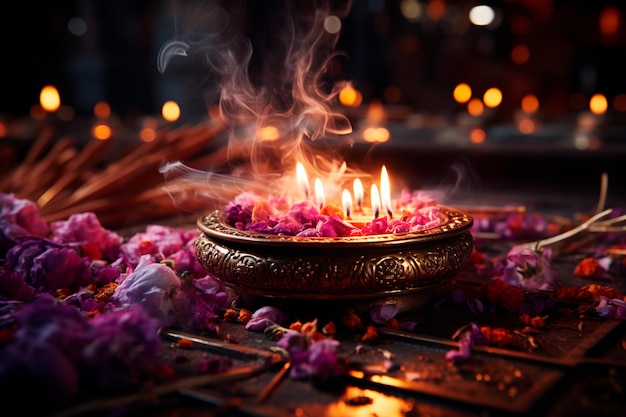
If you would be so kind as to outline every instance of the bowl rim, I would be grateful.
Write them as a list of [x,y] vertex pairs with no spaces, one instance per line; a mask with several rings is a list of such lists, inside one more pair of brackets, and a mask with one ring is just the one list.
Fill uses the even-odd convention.
[[310,248],[317,247],[326,247],[330,244],[335,243],[344,246],[357,248],[365,246],[392,246],[430,242],[449,238],[468,231],[473,226],[473,218],[468,214],[460,210],[447,206],[437,204],[444,221],[437,226],[416,232],[408,232],[393,234],[382,234],[362,236],[322,237],[302,237],[287,235],[278,235],[256,232],[243,231],[227,224],[223,220],[224,216],[222,211],[216,210],[197,218],[197,228],[210,238],[218,240],[244,244],[260,244],[266,246],[284,246],[289,247],[293,245]]

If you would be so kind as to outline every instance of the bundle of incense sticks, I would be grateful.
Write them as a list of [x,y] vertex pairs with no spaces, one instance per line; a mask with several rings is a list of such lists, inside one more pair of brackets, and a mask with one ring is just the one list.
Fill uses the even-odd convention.
[[[179,160],[193,166],[196,160],[198,164],[210,161],[214,166],[227,165],[227,156],[221,152],[210,150],[210,145],[224,128],[218,124],[203,124],[157,131],[154,141],[148,142],[125,140],[122,144],[114,138],[107,140],[93,140],[81,145],[71,137],[57,136],[54,129],[42,129],[22,159],[18,161],[17,152],[7,152],[0,178],[0,192],[15,194],[16,197],[28,199],[37,203],[41,217],[48,221],[63,220],[75,213],[92,212],[96,214],[103,226],[112,228],[127,227],[134,222],[146,223],[180,214],[180,209],[164,189],[166,181],[158,168],[165,162]],[[190,187],[194,185],[181,183],[177,187]]]

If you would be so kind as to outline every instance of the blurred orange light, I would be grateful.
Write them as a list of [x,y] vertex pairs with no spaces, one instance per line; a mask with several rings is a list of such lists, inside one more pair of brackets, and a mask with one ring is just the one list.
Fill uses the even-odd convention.
[[608,107],[608,103],[606,97],[602,94],[597,93],[593,95],[590,100],[589,104],[589,108],[591,112],[598,115],[605,113]]
[[5,123],[4,122],[0,122],[0,137],[4,137],[7,133],[7,127]]
[[351,107],[355,107],[360,105],[362,101],[362,97],[360,93],[354,87],[350,86],[346,86],[340,91],[339,96],[339,100],[342,105]]
[[434,21],[438,21],[442,19],[445,15],[446,11],[446,3],[442,0],[431,0],[427,6],[427,13],[428,18]]
[[101,101],[97,103],[96,103],[93,110],[94,114],[97,118],[105,118],[109,117],[111,113],[111,109],[109,104],[107,102]]
[[94,125],[91,130],[91,133],[93,137],[99,140],[108,140],[111,136],[112,132],[110,127],[106,124],[101,123]]
[[602,36],[608,37],[616,35],[618,32],[621,21],[621,16],[620,12],[618,8],[614,6],[606,6],[601,12],[599,18],[599,29]]
[[153,141],[156,137],[156,133],[155,129],[148,127],[143,127],[139,132],[139,137],[141,141],[148,143]]
[[486,137],[486,133],[483,129],[479,128],[474,128],[476,129],[472,129],[469,133],[469,138],[470,142],[477,144],[483,143],[485,141]]
[[364,130],[363,135],[365,141],[372,143],[383,143],[388,141],[390,137],[390,132],[386,128],[382,127],[369,127]]
[[165,120],[171,122],[178,120],[180,116],[180,108],[178,104],[174,101],[166,101],[162,107],[162,115]]
[[453,96],[456,102],[461,103],[465,103],[469,101],[471,97],[472,93],[471,87],[465,83],[460,83],[454,88],[453,92]]
[[522,110],[527,113],[530,114],[537,112],[539,107],[539,102],[536,96],[532,94],[528,94],[523,97],[521,103]]
[[385,121],[387,117],[387,114],[381,102],[377,100],[373,100],[370,104],[367,111],[366,117],[369,122],[377,123],[381,123]]
[[261,140],[266,141],[273,141],[279,139],[280,135],[279,129],[274,126],[268,125],[269,126],[264,126],[260,128],[258,132],[258,136]]
[[502,101],[502,93],[498,88],[492,87],[487,90],[483,96],[483,100],[486,107],[494,108],[500,105]]
[[536,123],[533,119],[528,118],[524,118],[520,120],[519,121],[517,125],[519,131],[524,134],[530,134],[535,132],[537,128],[537,124]]
[[467,109],[468,113],[473,116],[477,117],[483,114],[484,110],[484,106],[481,100],[477,98],[473,98],[468,102]]
[[530,54],[529,48],[525,45],[517,45],[512,49],[511,54],[511,58],[514,63],[520,65],[525,63],[529,60]]
[[40,101],[41,107],[45,110],[49,112],[54,112],[60,107],[61,103],[60,96],[58,91],[55,86],[49,85],[45,85],[42,89],[40,93]]

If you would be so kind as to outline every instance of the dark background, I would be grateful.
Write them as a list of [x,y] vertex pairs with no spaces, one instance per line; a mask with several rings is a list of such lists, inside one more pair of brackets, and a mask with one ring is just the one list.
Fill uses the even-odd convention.
[[[364,101],[385,100],[384,91],[389,86],[398,86],[403,94],[398,103],[421,111],[438,113],[458,110],[450,94],[458,82],[467,82],[478,92],[495,85],[503,90],[504,100],[499,111],[502,120],[509,119],[523,94],[534,93],[540,100],[544,118],[557,119],[577,110],[570,101],[572,93],[582,93],[588,97],[597,92],[605,94],[609,100],[626,91],[626,37],[624,5],[618,1],[511,0],[484,2],[495,7],[501,17],[498,27],[486,28],[467,24],[466,14],[476,1],[444,1],[445,14],[437,20],[427,17],[430,0],[421,0],[422,18],[416,22],[408,22],[400,12],[401,1],[357,0],[345,18],[337,49],[346,53],[341,73],[364,94]],[[107,100],[118,115],[157,112],[165,99],[177,99],[184,107],[183,116],[204,113],[210,88],[207,69],[197,62],[186,62],[171,73],[159,74],[156,64],[158,51],[165,41],[178,36],[193,36],[201,21],[201,15],[213,6],[208,1],[105,1],[79,0],[75,1],[14,3],[14,11],[3,13],[0,112],[6,114],[27,114],[44,84],[53,84],[59,88],[64,103],[72,106],[78,114],[90,113],[96,101]],[[607,7],[617,8],[621,19],[618,33],[602,37],[598,29],[600,13]],[[527,44],[531,53],[529,61],[519,66],[511,62],[510,50],[519,43]],[[87,22],[87,32],[81,36],[70,34],[67,22],[75,16]],[[248,8],[280,10],[282,1],[250,1]]]

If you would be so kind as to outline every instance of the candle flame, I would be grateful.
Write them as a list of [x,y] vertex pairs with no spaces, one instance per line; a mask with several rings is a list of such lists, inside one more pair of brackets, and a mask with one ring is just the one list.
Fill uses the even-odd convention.
[[364,196],[364,192],[363,185],[360,179],[356,178],[353,183],[353,186],[354,194],[357,204],[359,210],[361,210]]
[[386,167],[383,164],[381,171],[381,198],[382,208],[387,211],[387,213],[391,218],[392,214],[391,195],[390,188],[390,184],[388,175]]
[[318,205],[320,208],[324,207],[325,203],[325,198],[323,185],[320,179],[316,177],[315,182],[315,200]]
[[310,196],[310,185],[307,174],[303,165],[301,162],[298,162],[296,166],[296,176],[298,185],[303,191],[307,200]]
[[372,211],[374,214],[374,218],[378,218],[380,211],[381,203],[380,196],[378,188],[376,184],[372,184],[371,189],[371,203]]
[[352,197],[350,193],[347,189],[344,189],[342,193],[342,205],[345,215],[346,218],[350,218],[351,213],[352,209]]

